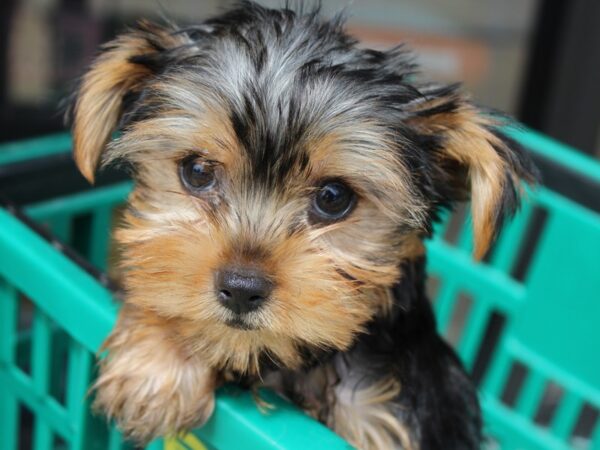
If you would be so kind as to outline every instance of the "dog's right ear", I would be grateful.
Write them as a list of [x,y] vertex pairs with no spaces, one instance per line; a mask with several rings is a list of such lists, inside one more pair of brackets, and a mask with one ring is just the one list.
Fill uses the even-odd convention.
[[407,121],[418,133],[437,139],[437,148],[429,153],[443,176],[435,178],[443,181],[436,189],[444,192],[445,200],[453,203],[470,198],[474,239],[474,255],[478,260],[484,256],[505,219],[514,213],[520,203],[521,183],[535,184],[538,178],[537,171],[524,148],[504,134],[500,128],[506,119],[477,108],[456,84],[422,89],[422,96],[410,105],[409,111],[412,116]]
[[146,22],[140,22],[137,28],[106,44],[88,71],[83,77],[68,114],[72,122],[74,157],[77,166],[86,179],[92,183],[102,153],[112,134],[116,129],[123,111],[124,99],[128,96],[139,94],[147,82],[159,69],[156,63],[164,52],[183,46],[188,43],[186,36],[173,30]]

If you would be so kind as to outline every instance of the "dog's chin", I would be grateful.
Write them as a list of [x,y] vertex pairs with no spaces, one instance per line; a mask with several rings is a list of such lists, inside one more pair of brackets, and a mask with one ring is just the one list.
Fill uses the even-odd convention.
[[225,320],[225,324],[229,327],[245,331],[256,330],[259,328],[254,324],[250,323],[240,316],[236,316]]

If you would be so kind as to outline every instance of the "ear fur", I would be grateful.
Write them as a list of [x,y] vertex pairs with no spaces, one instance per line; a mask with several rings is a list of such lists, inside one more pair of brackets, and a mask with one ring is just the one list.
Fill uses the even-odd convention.
[[451,201],[463,200],[458,193],[467,191],[470,195],[474,236],[474,255],[478,260],[485,255],[505,217],[512,214],[518,206],[521,180],[533,184],[537,178],[537,172],[524,150],[515,142],[502,134],[498,128],[505,120],[498,116],[486,113],[474,106],[460,91],[457,84],[420,91],[425,97],[411,105],[412,110],[409,122],[420,133],[432,136],[439,142],[439,153],[435,155],[440,166],[463,169],[448,173],[448,179],[457,186],[447,191],[457,193],[458,197],[449,199]]
[[178,47],[186,43],[184,35],[148,22],[140,22],[138,28],[122,35],[104,46],[101,53],[83,77],[70,112],[72,119],[74,158],[79,170],[91,184],[103,150],[116,128],[123,111],[123,103],[126,96],[141,91],[144,85],[157,69],[152,63],[152,56],[168,49]]

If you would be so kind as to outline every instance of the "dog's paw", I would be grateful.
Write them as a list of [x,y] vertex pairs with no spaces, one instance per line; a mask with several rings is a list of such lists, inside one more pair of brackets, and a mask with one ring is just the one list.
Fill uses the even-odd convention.
[[203,424],[209,419],[214,408],[214,390],[216,386],[216,376],[213,370],[207,367],[196,357],[185,358],[163,340],[137,342],[131,346],[111,348],[110,341],[108,345],[109,355],[101,364],[100,374],[94,386],[95,394],[94,408],[101,411],[114,420],[127,437],[139,443],[145,443],[156,437],[175,434]]

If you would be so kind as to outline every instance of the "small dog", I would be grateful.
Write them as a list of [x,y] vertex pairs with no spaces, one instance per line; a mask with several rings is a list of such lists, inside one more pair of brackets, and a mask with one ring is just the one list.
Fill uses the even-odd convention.
[[476,257],[483,257],[504,217],[516,209],[520,180],[534,181],[534,169],[525,154],[497,129],[503,120],[474,106],[457,85],[441,85],[419,81],[411,57],[402,47],[381,51],[362,48],[343,31],[343,19],[322,20],[318,13],[268,9],[245,1],[225,14],[193,27],[158,26],[145,22],[107,45],[82,80],[72,108],[75,163],[90,182],[98,165],[120,160],[132,166],[135,186],[116,239],[123,250],[125,300],[117,325],[104,345],[107,351],[96,386],[96,405],[117,421],[126,434],[140,442],[200,425],[212,415],[215,387],[232,379],[248,386],[269,386],[292,400],[357,447],[364,449],[477,449],[481,441],[481,421],[476,391],[455,354],[437,333],[434,317],[424,289],[424,244],[441,211],[471,198]]

